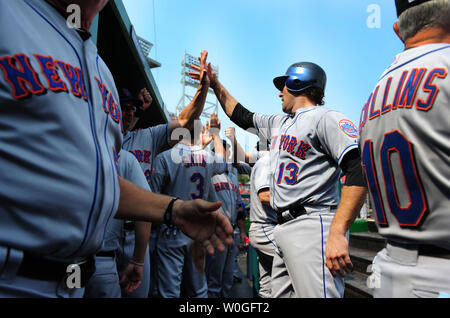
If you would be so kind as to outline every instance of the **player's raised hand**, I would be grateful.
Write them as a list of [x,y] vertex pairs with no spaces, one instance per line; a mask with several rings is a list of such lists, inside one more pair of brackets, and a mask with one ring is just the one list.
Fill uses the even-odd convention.
[[348,241],[345,235],[333,232],[330,231],[329,237],[326,246],[326,264],[334,278],[338,275],[344,277],[353,270],[353,265],[350,258],[349,253]]
[[218,210],[221,206],[221,202],[209,202],[199,199],[195,200],[183,201],[179,200],[175,201],[173,207],[172,223],[180,229],[184,233],[191,238],[201,244],[208,254],[213,255],[215,249],[222,253],[226,250],[224,244],[231,245],[233,241],[232,238],[233,229],[227,217]]
[[207,64],[206,60],[207,60],[208,53],[206,50],[202,51],[200,57],[198,58],[200,63],[200,66],[194,65],[196,64],[191,64],[190,67],[195,70],[197,71],[195,72],[189,72],[190,77],[195,80],[199,80],[202,84],[209,85],[210,81],[208,77],[206,72]]
[[216,113],[212,113],[210,116],[210,127],[212,128],[216,128],[220,130],[221,126],[221,122],[218,117],[218,114]]
[[202,126],[202,131],[200,137],[201,148],[206,148],[211,142],[213,139],[210,133],[209,128],[209,123],[208,121],[206,127],[204,126]]
[[125,292],[130,293],[134,291],[141,285],[143,277],[143,270],[142,266],[130,263],[125,270],[120,281],[121,284],[128,280],[127,286],[125,288]]
[[141,101],[142,99],[143,105],[139,108],[143,111],[147,109],[151,104],[153,100],[150,94],[146,88],[142,88],[138,95],[138,97]]
[[207,76],[208,78],[210,83],[210,87],[214,89],[218,82],[217,78],[217,74],[216,73],[213,69],[211,63],[208,63],[207,68],[206,66]]
[[235,139],[235,128],[234,126],[230,126],[225,129],[225,136],[232,141]]

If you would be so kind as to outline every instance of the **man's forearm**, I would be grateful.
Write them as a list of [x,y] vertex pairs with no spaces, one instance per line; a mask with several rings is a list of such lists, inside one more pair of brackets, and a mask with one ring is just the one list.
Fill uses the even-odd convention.
[[238,101],[232,97],[228,91],[225,88],[219,81],[216,81],[216,84],[212,87],[218,100],[227,116],[230,117],[233,113],[234,109],[238,103]]
[[212,136],[214,144],[214,152],[218,155],[220,155],[226,158],[226,150],[223,146],[222,140],[218,134],[214,133]]
[[135,242],[133,259],[137,262],[142,263],[144,263],[151,229],[151,223],[149,222],[136,222],[135,225]]
[[345,234],[349,229],[358,215],[365,201],[367,193],[367,188],[359,186],[343,186],[341,196],[341,201],[339,205],[334,218],[330,229],[330,233],[333,232],[339,234]]
[[186,128],[190,128],[194,122],[194,120],[198,119],[203,111],[204,106],[207,97],[209,86],[203,83],[200,83],[194,96],[190,103],[183,110],[179,115],[177,119],[180,126]]
[[125,179],[119,177],[120,183],[120,198],[119,207],[115,217],[121,219],[127,219],[137,221],[153,222],[162,223],[163,221],[164,214],[172,198],[169,196],[158,194],[147,191]]

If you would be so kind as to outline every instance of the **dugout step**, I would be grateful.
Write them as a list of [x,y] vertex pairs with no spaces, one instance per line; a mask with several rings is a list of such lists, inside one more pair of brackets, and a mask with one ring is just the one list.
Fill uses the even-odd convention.
[[350,239],[349,241],[350,247],[374,251],[377,252],[381,250],[385,247],[386,241],[382,236],[375,232],[369,232],[365,233],[350,233]]
[[377,251],[369,250],[365,249],[357,248],[351,246],[349,249],[351,261],[352,261],[354,267],[354,271],[356,271],[360,273],[365,274],[367,273],[367,267],[372,264],[372,262],[377,253]]
[[366,283],[368,275],[366,275],[355,271],[345,277],[345,287],[344,298],[373,298],[373,294],[372,289],[368,288]]

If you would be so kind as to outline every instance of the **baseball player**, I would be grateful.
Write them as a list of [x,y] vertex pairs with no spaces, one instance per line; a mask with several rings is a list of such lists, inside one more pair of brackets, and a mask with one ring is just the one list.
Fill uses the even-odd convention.
[[93,256],[101,247],[107,222],[113,217],[147,221],[174,223],[212,254],[215,248],[224,250],[223,242],[230,245],[232,229],[227,219],[218,211],[220,204],[196,200],[186,202],[146,191],[117,175],[117,158],[122,142],[119,100],[112,75],[98,54],[88,31],[94,18],[108,1],[70,1],[81,7],[81,31],[68,27],[65,19],[67,2],[62,0],[24,0],[14,1],[0,0],[0,138],[0,164],[2,171],[0,178],[0,219],[0,297],[82,297],[86,282],[94,268]]
[[273,236],[273,232],[277,222],[276,212],[270,206],[270,157],[267,152],[253,165],[250,183],[251,187],[250,194],[250,224],[249,234],[250,242],[257,252],[259,268],[259,296],[263,298],[271,298],[271,276],[273,259],[276,252],[276,244]]
[[[154,160],[155,156],[164,151],[169,149],[179,141],[179,137],[174,135],[184,128],[190,129],[193,125],[193,121],[199,117],[203,110],[209,86],[208,78],[202,74],[198,76],[199,84],[196,93],[188,106],[186,106],[177,118],[169,123],[155,126],[144,129],[131,131],[136,123],[139,116],[150,106],[152,98],[147,90],[141,90],[139,98],[134,98],[130,91],[121,89],[121,103],[138,103],[140,99],[145,103],[141,106],[136,107],[136,111],[128,111],[123,113],[123,120],[124,138],[122,147],[134,154],[140,164],[149,184],[154,168]],[[157,264],[155,257],[155,247],[157,244],[159,225],[153,226],[149,244],[149,251],[151,256],[150,263]],[[155,293],[156,286],[154,283],[157,279],[154,275],[158,270],[154,267],[155,270],[151,271],[151,280],[150,295]],[[199,59],[202,69],[204,69],[208,53],[203,51]]]
[[[210,65],[208,65],[208,78],[222,107],[232,121],[245,130],[252,128],[257,130],[261,137],[271,141],[270,159],[271,165],[270,203],[272,208],[277,211],[278,223],[274,231],[274,236],[278,250],[273,262],[279,257],[285,265],[297,297],[343,297],[344,287],[343,277],[350,271],[352,266],[348,251],[347,232],[354,219],[354,210],[359,212],[367,192],[364,181],[357,143],[358,131],[356,126],[339,112],[322,107],[326,80],[325,72],[318,65],[308,62],[300,62],[290,66],[285,75],[275,78],[274,83],[280,93],[284,115],[261,115],[250,112],[235,100],[218,80]],[[340,204],[338,190],[338,180],[341,168],[347,176]],[[273,286],[272,295],[277,298],[287,294]],[[333,231],[329,231],[332,222],[336,224]],[[332,265],[329,271],[327,265]]]
[[382,74],[362,112],[360,124],[360,144],[362,160],[379,233],[388,240],[386,248],[379,252],[373,261],[372,272],[369,282],[374,289],[374,297],[447,297],[450,292],[450,245],[448,212],[450,193],[450,153],[449,136],[450,118],[449,114],[450,86],[449,68],[450,64],[450,2],[446,0],[415,1],[396,0],[398,21],[394,23],[394,30],[405,46],[405,50],[396,56],[395,60]]
[[[267,142],[259,141],[256,146],[257,153],[245,153],[235,137],[235,127],[228,127],[225,131],[225,135],[229,138],[238,153],[235,157],[245,158],[245,160],[253,163],[249,164],[242,162],[238,162],[238,169],[244,173],[250,175],[250,223],[249,236],[251,245],[255,248],[258,256],[259,278],[259,297],[264,298],[270,298],[272,294],[271,291],[271,282],[273,259],[276,253],[276,244],[273,235],[274,228],[277,224],[277,217],[276,212],[270,206],[270,159]],[[284,271],[277,270],[277,278],[278,284],[283,286],[283,290],[293,290],[284,264],[281,264]],[[252,158],[256,158],[256,162],[253,162]],[[279,282],[283,279],[284,283]]]
[[[156,157],[155,170],[151,179],[151,185],[154,191],[178,197],[184,200],[192,200],[200,198],[210,199],[214,197],[210,181],[213,175],[224,172],[226,168],[226,163],[223,157],[215,156],[209,151],[195,145],[200,138],[201,128],[201,121],[195,121],[195,128],[191,133],[192,138],[184,139],[170,150],[164,152]],[[178,227],[162,225],[159,232],[157,248],[157,286],[159,296],[163,298],[180,298],[182,281],[186,287],[190,297],[199,298],[208,298],[208,289],[205,274],[200,272],[195,266],[190,251],[191,239],[179,231]]]
[[[215,175],[211,180],[216,196],[222,203],[222,210],[229,220],[235,230],[233,235],[234,239],[232,245],[228,247],[226,253],[216,253],[211,256],[206,256],[205,266],[205,270],[208,283],[208,294],[209,298],[228,298],[233,284],[233,279],[235,260],[238,253],[238,245],[242,240],[239,236],[239,229],[243,227],[242,216],[242,208],[240,205],[242,201],[240,194],[237,176],[234,172],[235,168],[228,162],[226,171],[224,173]],[[227,160],[230,156],[230,146],[223,140],[224,153],[215,148],[217,154],[224,155]],[[218,132],[220,129],[220,124],[218,125],[214,139],[221,141]],[[245,230],[242,232],[245,234]]]

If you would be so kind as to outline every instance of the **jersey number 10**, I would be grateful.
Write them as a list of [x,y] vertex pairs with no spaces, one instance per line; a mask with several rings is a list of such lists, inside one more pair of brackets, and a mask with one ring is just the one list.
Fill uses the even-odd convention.
[[[388,226],[384,207],[378,180],[383,177],[385,188],[383,189],[391,213],[397,220],[401,227],[418,227],[427,209],[425,194],[419,178],[415,163],[413,149],[411,143],[398,129],[385,134],[380,147],[379,156],[381,166],[382,174],[377,173],[374,162],[373,145],[372,140],[368,139],[364,141],[362,153],[362,161],[366,173],[369,189],[372,196],[377,217],[377,221],[380,226]],[[399,201],[397,189],[395,183],[393,171],[401,171],[396,169],[401,169],[409,197],[409,201],[408,205],[401,205]],[[397,153],[399,160],[399,166],[393,166],[391,159],[392,153]]]

